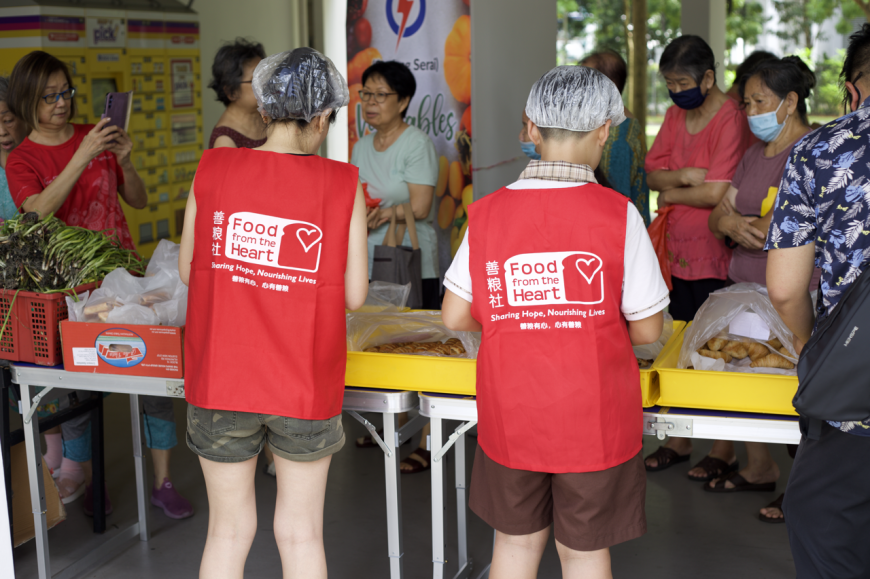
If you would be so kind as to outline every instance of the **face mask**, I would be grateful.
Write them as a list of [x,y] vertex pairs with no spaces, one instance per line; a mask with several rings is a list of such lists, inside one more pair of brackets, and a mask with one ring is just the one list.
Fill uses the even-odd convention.
[[770,143],[776,139],[784,128],[788,117],[781,123],[777,123],[777,113],[784,102],[784,98],[775,111],[756,115],[748,117],[749,126],[751,131],[757,138],[766,143]]
[[694,88],[675,93],[669,90],[669,95],[674,104],[681,108],[681,109],[688,110],[696,109],[702,105],[707,95],[702,94],[699,86]]
[[534,160],[541,160],[541,155],[536,152],[535,148],[535,144],[532,142],[524,142],[520,141],[521,147],[523,152],[530,158]]

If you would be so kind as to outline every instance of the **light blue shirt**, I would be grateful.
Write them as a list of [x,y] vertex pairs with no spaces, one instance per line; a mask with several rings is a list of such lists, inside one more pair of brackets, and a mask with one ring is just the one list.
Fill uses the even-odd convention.
[[19,214],[17,207],[12,199],[6,176],[5,168],[0,167],[0,219],[7,220],[12,218]]
[[[369,134],[358,141],[353,148],[351,163],[359,167],[360,181],[368,184],[369,197],[382,199],[381,207],[386,208],[410,202],[408,183],[433,186],[437,185],[439,166],[434,144],[426,134],[410,125],[386,151],[379,152],[374,149],[374,134]],[[437,236],[433,224],[436,205],[433,198],[432,208],[426,219],[417,221],[416,225],[421,253],[422,279],[438,278]],[[375,246],[382,244],[390,223],[386,223],[380,227],[371,231],[368,237],[369,277],[371,273]],[[410,238],[407,232],[402,245],[411,246]]]

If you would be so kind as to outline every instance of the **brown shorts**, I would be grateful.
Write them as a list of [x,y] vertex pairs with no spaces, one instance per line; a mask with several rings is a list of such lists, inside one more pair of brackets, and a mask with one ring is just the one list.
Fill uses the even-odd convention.
[[476,451],[472,475],[469,503],[470,508],[488,524],[500,532],[510,535],[526,535],[540,531],[555,523],[555,538],[570,549],[580,551],[594,551],[642,536],[646,532],[645,503],[646,475],[641,453],[622,464],[603,471],[583,473],[553,474],[511,469],[493,461],[478,447]]

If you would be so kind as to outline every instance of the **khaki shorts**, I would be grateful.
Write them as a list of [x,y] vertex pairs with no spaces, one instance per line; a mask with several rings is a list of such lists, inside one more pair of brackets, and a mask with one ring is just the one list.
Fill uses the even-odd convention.
[[308,420],[272,415],[243,412],[204,409],[188,403],[186,440],[189,448],[200,457],[217,462],[234,463],[246,461],[258,455],[267,441],[274,454],[291,461],[304,462],[315,461],[338,452],[346,442],[340,414],[326,420]]
[[485,522],[500,532],[510,535],[526,535],[540,531],[554,524],[556,540],[569,548],[578,551],[596,551],[639,537],[646,532],[645,505],[646,473],[640,453],[623,464],[599,472],[553,474],[512,469],[499,464],[491,459],[478,447],[475,455],[470,490],[469,507]]

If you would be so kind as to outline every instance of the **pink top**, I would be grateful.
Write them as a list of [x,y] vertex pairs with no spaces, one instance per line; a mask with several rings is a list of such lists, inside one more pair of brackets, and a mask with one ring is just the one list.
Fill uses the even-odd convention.
[[[646,158],[645,167],[647,174],[659,170],[675,171],[687,167],[708,169],[705,182],[730,182],[738,164],[749,146],[751,134],[744,112],[734,100],[727,99],[715,116],[702,131],[693,135],[686,130],[686,111],[674,105],[667,110],[663,124]],[[714,279],[727,279],[731,253],[722,241],[716,239],[708,226],[708,218],[713,208],[696,208],[677,204],[668,216],[668,248],[672,263],[672,276],[685,280]]]

